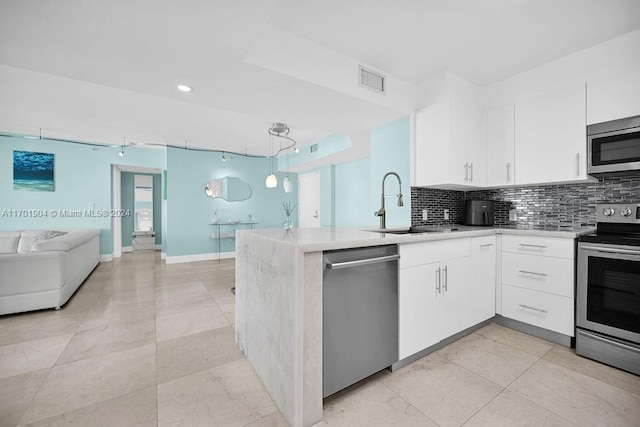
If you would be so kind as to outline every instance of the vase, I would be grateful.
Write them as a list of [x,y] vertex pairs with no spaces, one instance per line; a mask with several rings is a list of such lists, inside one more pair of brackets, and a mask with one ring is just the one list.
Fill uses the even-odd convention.
[[287,229],[289,229],[293,228],[293,222],[290,215],[286,215],[286,219],[283,223],[283,227]]

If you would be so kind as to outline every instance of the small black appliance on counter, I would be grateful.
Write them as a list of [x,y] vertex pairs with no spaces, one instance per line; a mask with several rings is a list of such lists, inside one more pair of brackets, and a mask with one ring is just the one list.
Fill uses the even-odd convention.
[[465,219],[465,225],[478,226],[490,226],[494,225],[494,201],[480,200],[466,200]]

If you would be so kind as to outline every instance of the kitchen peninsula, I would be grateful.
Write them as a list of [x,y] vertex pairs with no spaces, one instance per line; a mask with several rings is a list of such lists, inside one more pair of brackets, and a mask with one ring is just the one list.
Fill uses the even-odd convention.
[[245,230],[237,232],[236,257],[236,338],[241,351],[245,354],[278,408],[292,426],[309,426],[321,421],[323,399],[322,384],[323,288],[323,251],[392,244],[404,245],[413,243],[459,239],[506,234],[542,237],[557,240],[574,239],[578,233],[557,230],[540,231],[478,227],[461,227],[459,231],[399,235],[348,228],[328,228]]

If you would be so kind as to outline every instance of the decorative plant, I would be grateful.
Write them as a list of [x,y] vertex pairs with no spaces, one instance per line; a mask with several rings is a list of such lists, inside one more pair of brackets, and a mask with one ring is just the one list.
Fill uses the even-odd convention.
[[293,204],[290,202],[283,202],[282,205],[284,209],[286,217],[290,217],[297,206],[296,204],[291,205]]
[[285,228],[289,229],[293,227],[293,223],[290,218],[297,205],[293,204],[293,205],[289,202],[284,202],[282,203],[286,217],[286,219],[283,224]]

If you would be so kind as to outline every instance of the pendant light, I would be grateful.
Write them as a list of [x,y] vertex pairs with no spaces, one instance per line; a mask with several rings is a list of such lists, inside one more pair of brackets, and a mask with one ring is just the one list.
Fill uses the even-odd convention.
[[272,153],[273,139],[270,133],[270,151],[269,160],[270,172],[268,176],[266,177],[265,184],[267,188],[273,188],[277,187],[277,178],[276,176],[273,172],[273,158]]
[[283,181],[283,188],[285,192],[286,193],[291,193],[292,191],[292,183],[288,175],[286,175]]
[[[296,141],[292,138],[288,136],[290,129],[285,123],[273,123],[272,127],[267,130],[270,136],[270,172],[265,181],[266,188],[276,188],[278,183],[276,175],[273,172],[273,159],[277,157],[281,152],[292,148],[296,154],[299,151],[296,145]],[[283,188],[286,193],[290,193],[292,190],[292,183],[287,174],[283,181]],[[280,138],[279,140],[280,144],[279,150],[273,155],[273,136]],[[283,147],[282,142],[283,139],[289,141],[289,144]]]
[[277,178],[275,174],[272,173],[268,175],[266,179],[265,184],[267,188],[273,188],[277,187]]

